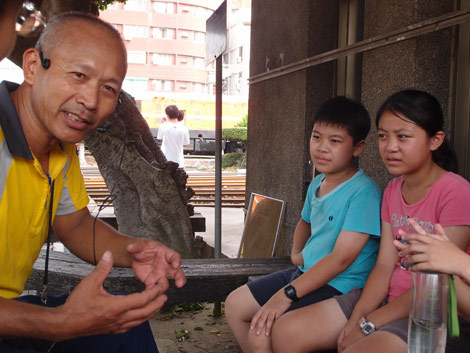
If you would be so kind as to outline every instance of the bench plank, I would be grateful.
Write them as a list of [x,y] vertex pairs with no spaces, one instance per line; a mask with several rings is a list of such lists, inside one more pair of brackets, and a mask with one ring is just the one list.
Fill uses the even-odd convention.
[[[170,287],[167,292],[169,305],[185,302],[211,302],[224,301],[226,297],[231,291],[248,282],[249,276],[260,276],[291,267],[290,257],[277,257],[273,258],[251,258],[236,259],[232,258],[212,259],[183,259],[181,266],[187,278],[187,284],[181,289],[175,288],[173,280],[170,280]],[[71,292],[81,279],[87,275],[93,270],[94,266],[88,264],[71,254],[58,252],[50,252],[48,294],[53,295]],[[104,285],[109,292],[130,293],[139,292],[144,288],[141,282],[136,279],[131,269],[123,268],[113,268]],[[33,272],[26,285],[25,289],[41,292],[44,273],[45,251],[41,251],[40,255],[34,265]]]

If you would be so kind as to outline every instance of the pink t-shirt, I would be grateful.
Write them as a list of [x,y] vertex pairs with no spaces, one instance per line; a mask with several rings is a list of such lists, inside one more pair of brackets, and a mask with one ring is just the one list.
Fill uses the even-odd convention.
[[[437,222],[444,227],[464,225],[470,225],[470,183],[460,176],[451,172],[448,172],[436,181],[427,194],[423,199],[416,203],[411,205],[406,204],[402,196],[401,190],[404,179],[401,177],[394,179],[390,182],[384,192],[381,213],[382,220],[390,224],[395,239],[399,238],[398,230],[402,229],[407,233],[415,233],[414,229],[410,226],[407,219],[412,217],[427,233],[435,233],[434,226]],[[388,301],[393,300],[411,287],[411,272],[403,268],[399,260],[391,277]]]

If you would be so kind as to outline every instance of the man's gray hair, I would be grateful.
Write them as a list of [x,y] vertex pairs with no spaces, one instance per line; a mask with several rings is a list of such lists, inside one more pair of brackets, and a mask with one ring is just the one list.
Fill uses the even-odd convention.
[[61,34],[69,22],[77,20],[87,22],[103,29],[119,42],[121,44],[124,56],[127,62],[127,52],[122,38],[119,32],[110,24],[93,15],[81,12],[65,12],[67,13],[62,13],[55,16],[48,22],[47,26],[41,34],[35,46],[36,49],[43,52],[46,57],[50,51],[61,44]]

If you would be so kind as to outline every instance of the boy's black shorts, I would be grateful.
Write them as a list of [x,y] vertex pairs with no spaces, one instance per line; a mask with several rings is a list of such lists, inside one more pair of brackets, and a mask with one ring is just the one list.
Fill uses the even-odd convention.
[[[291,268],[273,273],[251,282],[248,282],[247,285],[259,305],[262,306],[278,291],[303,274],[304,273],[297,268]],[[293,310],[324,300],[329,299],[337,295],[341,295],[342,293],[331,286],[327,284],[318,289],[300,298],[298,302],[293,302],[287,311]]]

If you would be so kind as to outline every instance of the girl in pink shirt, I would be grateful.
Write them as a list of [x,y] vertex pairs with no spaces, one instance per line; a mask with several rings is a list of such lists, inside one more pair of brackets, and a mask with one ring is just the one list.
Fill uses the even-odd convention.
[[[470,184],[457,174],[457,161],[453,150],[443,131],[444,117],[439,103],[436,98],[425,92],[414,90],[403,90],[389,97],[379,109],[376,118],[379,150],[383,161],[390,173],[399,177],[391,181],[384,192],[381,214],[382,224],[380,246],[377,262],[370,274],[363,290],[353,290],[346,294],[300,309],[311,322],[309,334],[289,343],[289,347],[280,346],[273,340],[274,351],[307,352],[337,348],[338,352],[353,353],[358,352],[407,353],[408,317],[411,298],[411,274],[402,263],[394,243],[400,237],[399,232],[416,233],[408,221],[412,217],[428,234],[437,233],[434,229],[436,223],[442,224],[450,241],[461,249],[467,249],[470,237]],[[273,330],[282,328],[275,325]]]
[[[381,243],[377,262],[351,315],[338,340],[338,350],[346,352],[366,352],[380,344],[380,352],[407,352],[407,332],[408,318],[411,296],[411,273],[403,265],[393,241],[400,238],[399,230],[409,233],[415,233],[408,220],[412,218],[428,233],[437,233],[434,229],[436,222],[444,227],[447,237],[462,250],[467,249],[470,237],[470,184],[463,178],[457,174],[457,164],[455,154],[443,131],[444,118],[439,102],[428,93],[414,90],[406,90],[397,93],[388,98],[378,111],[376,121],[379,149],[382,159],[390,173],[399,177],[391,181],[384,192],[381,214],[382,220]],[[374,327],[366,336],[359,324],[365,322]],[[387,299],[387,305],[380,306],[383,299]]]

